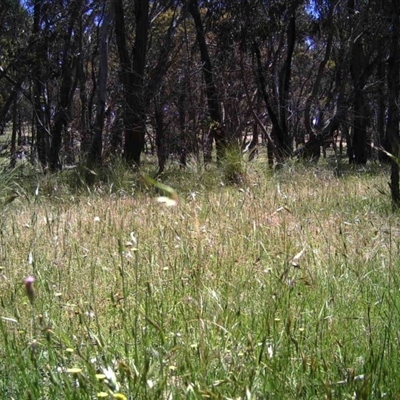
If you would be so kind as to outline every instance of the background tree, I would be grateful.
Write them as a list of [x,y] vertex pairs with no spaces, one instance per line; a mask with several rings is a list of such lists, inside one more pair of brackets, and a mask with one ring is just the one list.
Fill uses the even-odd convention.
[[120,0],[114,0],[115,26],[115,30],[121,69],[121,74],[124,90],[124,120],[125,132],[124,157],[129,162],[140,166],[140,156],[144,146],[146,126],[146,114],[144,94],[144,77],[147,49],[147,44],[149,25],[149,0],[135,0],[134,4],[135,28],[135,40],[132,52],[133,54],[132,59],[129,54],[123,2]]

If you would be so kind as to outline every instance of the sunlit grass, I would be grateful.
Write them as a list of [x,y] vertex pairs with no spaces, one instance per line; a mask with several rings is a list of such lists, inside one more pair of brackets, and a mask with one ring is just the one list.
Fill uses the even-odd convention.
[[[138,176],[125,174],[119,191],[110,182],[76,192],[51,178],[36,183],[3,208],[0,229],[0,349],[1,355],[0,392],[9,398],[64,398],[71,399],[116,398],[143,399],[208,398],[234,399],[295,398],[396,398],[400,388],[397,377],[399,371],[397,354],[399,323],[399,217],[390,212],[390,199],[384,195],[387,177],[382,173],[348,171],[339,179],[327,168],[287,165],[273,176],[260,161],[243,168],[244,179],[233,184],[225,181],[224,171],[196,166],[186,171],[171,168],[160,178],[178,192],[177,206],[168,207],[155,201],[162,193]],[[34,297],[29,294],[24,279],[34,275]]]

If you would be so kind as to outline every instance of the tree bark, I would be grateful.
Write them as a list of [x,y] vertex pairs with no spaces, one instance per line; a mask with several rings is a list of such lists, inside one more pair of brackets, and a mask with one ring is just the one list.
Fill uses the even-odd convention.
[[280,71],[279,78],[279,105],[278,109],[280,124],[280,128],[276,133],[280,144],[279,148],[282,158],[289,157],[292,153],[292,141],[288,131],[287,122],[288,118],[289,96],[292,66],[292,61],[296,38],[296,10],[297,6],[295,1],[290,7],[290,15],[286,33],[287,37],[287,51],[285,61]]
[[131,63],[128,51],[125,26],[124,10],[122,0],[114,0],[115,28],[116,38],[121,68],[121,73],[124,90],[124,117],[125,131],[124,156],[127,162],[139,166],[141,153],[144,147],[146,124],[146,103],[144,93],[144,75],[147,52],[147,47],[149,24],[149,0],[135,0],[134,5],[135,9],[136,31],[133,55],[133,62]]
[[202,23],[198,4],[198,0],[188,0],[188,9],[194,21],[196,29],[196,38],[199,46],[202,63],[203,64],[202,69],[204,78],[206,85],[206,91],[209,115],[211,120],[210,127],[210,135],[215,140],[217,156],[217,162],[221,162],[224,157],[226,148],[226,139],[225,132],[222,121],[220,106],[218,100],[218,94],[214,79],[213,69],[206,42],[204,30]]
[[109,30],[113,20],[113,10],[111,6],[107,5],[108,1],[104,1],[105,13],[101,28],[100,37],[100,53],[99,72],[98,83],[97,102],[95,124],[90,150],[88,156],[88,161],[90,168],[94,164],[100,164],[101,162],[102,151],[103,145],[102,140],[104,124],[107,89],[108,67],[108,52]]
[[59,104],[54,119],[54,123],[50,133],[52,137],[49,158],[49,165],[52,172],[61,169],[61,163],[59,157],[62,141],[62,132],[67,126],[70,120],[70,105],[73,98],[73,81],[73,58],[71,49],[72,45],[74,26],[79,19],[82,6],[82,0],[77,0],[72,6],[68,29],[63,50],[62,70],[61,85],[59,95]]
[[41,34],[42,10],[42,6],[43,2],[40,0],[35,0],[33,6],[33,28],[32,30],[33,40],[36,44],[34,52],[36,59],[33,70],[33,102],[37,151],[40,164],[44,170],[47,168],[48,160],[48,150],[49,146],[48,127],[45,111],[45,105],[43,101],[45,97],[45,81],[41,67],[41,63],[46,60],[46,50],[44,47],[44,43],[39,42],[38,39]]
[[[311,106],[318,94],[320,86],[323,76],[326,65],[330,57],[333,39],[333,23],[332,19],[334,4],[332,1],[330,4],[328,16],[327,15],[329,25],[328,30],[328,36],[326,41],[326,45],[324,57],[321,61],[319,65],[317,73],[312,90],[310,94],[306,100],[304,114],[304,124],[306,132],[309,136],[309,140],[316,143],[310,147],[310,158],[314,160],[318,160],[320,156],[320,144],[313,129],[311,125]],[[321,123],[322,116],[320,115],[318,119]]]
[[[355,7],[355,0],[348,0],[347,5],[349,16],[349,23],[353,38],[355,36],[352,47],[350,70],[353,83],[353,125],[352,146],[353,154],[349,161],[358,164],[366,164],[368,158],[367,145],[367,127],[369,118],[367,104],[365,97],[365,86],[369,75],[368,71],[370,67],[368,58],[365,54],[363,32],[359,30],[363,28],[361,24],[363,16],[360,17]],[[363,10],[363,15],[367,15],[369,10]]]
[[157,150],[158,163],[159,165],[158,174],[160,174],[164,171],[167,159],[168,154],[167,153],[167,147],[165,131],[164,116],[163,105],[160,100],[161,95],[155,97],[154,103],[155,111],[156,144]]

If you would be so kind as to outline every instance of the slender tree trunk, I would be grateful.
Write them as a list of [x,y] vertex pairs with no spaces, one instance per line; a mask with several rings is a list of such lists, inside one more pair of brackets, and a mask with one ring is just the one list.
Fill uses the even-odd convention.
[[109,30],[113,20],[113,11],[111,6],[107,5],[108,1],[104,1],[104,7],[108,8],[105,13],[104,19],[102,23],[100,35],[100,52],[99,73],[97,98],[96,117],[95,121],[94,132],[88,157],[88,162],[91,167],[94,163],[101,164],[101,158],[103,145],[102,140],[104,124],[107,89],[108,67],[108,52]]
[[161,95],[155,97],[155,114],[156,136],[156,143],[158,162],[159,165],[158,174],[160,174],[164,171],[167,159],[168,154],[167,153],[167,147],[165,131],[164,118],[163,106],[160,100]]
[[10,165],[12,168],[15,167],[16,163],[16,145],[18,126],[18,121],[17,96],[15,96],[13,104],[12,115],[12,134],[11,138],[10,159]]
[[61,169],[61,163],[59,157],[62,141],[62,131],[68,126],[70,119],[70,106],[73,96],[74,89],[73,72],[72,53],[71,49],[73,37],[74,27],[79,18],[82,4],[82,0],[77,0],[72,6],[67,36],[66,35],[63,51],[62,70],[61,85],[59,94],[60,98],[58,108],[54,117],[54,123],[50,133],[52,137],[49,158],[49,165],[52,172]]
[[179,162],[182,167],[186,167],[187,165],[188,146],[189,146],[188,134],[186,122],[187,108],[186,104],[187,102],[187,79],[185,75],[181,84],[181,92],[178,97],[178,108],[179,130],[179,146],[178,144],[179,152]]
[[89,107],[87,91],[86,87],[87,77],[87,72],[85,69],[86,55],[83,44],[84,32],[84,28],[82,18],[79,22],[79,56],[77,64],[77,77],[79,86],[80,106],[80,122],[79,126],[80,130],[80,150],[81,156],[84,156],[86,158],[90,148],[90,122]]
[[[385,63],[382,50],[380,51],[381,55],[381,62],[378,64],[376,77],[378,82],[377,93],[377,109],[376,113],[377,123],[377,137],[378,145],[383,148],[387,151],[390,152],[389,144],[387,142],[385,129],[386,101],[386,95],[384,90],[385,72]],[[378,157],[381,162],[388,162],[388,158],[383,152],[379,151],[378,153]]]
[[196,27],[196,36],[200,51],[201,58],[203,65],[202,69],[204,78],[206,85],[206,90],[209,114],[211,119],[210,132],[211,137],[215,140],[217,155],[217,161],[221,162],[224,157],[226,146],[226,141],[225,130],[223,126],[220,107],[218,100],[218,94],[214,79],[213,69],[206,42],[204,30],[202,23],[197,0],[188,0],[188,8]]
[[286,134],[281,129],[279,115],[275,112],[268,92],[267,85],[263,71],[260,48],[257,42],[253,42],[253,50],[256,57],[257,69],[257,81],[261,96],[264,101],[269,116],[272,124],[272,129],[271,133],[268,137],[268,163],[272,168],[274,160],[273,157],[274,155],[278,163],[282,162],[284,158],[284,151],[282,150],[283,146],[279,140]]
[[354,0],[348,0],[347,4],[349,15],[349,21],[352,31],[358,34],[353,42],[350,67],[354,90],[353,99],[353,135],[352,146],[355,157],[349,161],[358,164],[366,164],[368,156],[367,153],[367,120],[366,103],[364,89],[366,82],[365,68],[368,61],[365,55],[362,34],[357,32],[361,21],[357,21],[357,14]]
[[33,28],[32,32],[34,41],[36,40],[35,54],[36,60],[33,71],[33,102],[36,139],[36,143],[39,161],[43,169],[47,169],[48,159],[48,128],[45,113],[45,105],[43,101],[46,89],[41,65],[46,59],[46,51],[44,47],[44,44],[37,40],[40,37],[41,32],[42,12],[42,6],[43,2],[40,0],[35,0],[33,6],[34,15],[33,18]]
[[[309,153],[312,160],[318,160],[320,156],[320,144],[318,139],[311,125],[311,107],[313,102],[317,96],[319,91],[320,86],[323,76],[326,65],[330,57],[333,39],[333,24],[332,17],[334,5],[332,1],[330,4],[328,19],[329,26],[324,57],[321,61],[318,68],[317,74],[312,90],[310,94],[306,100],[304,114],[304,124],[306,132],[309,136],[310,145],[310,149]],[[322,115],[319,115],[318,120],[320,124],[322,120]]]
[[287,52],[285,61],[280,71],[279,78],[279,104],[278,111],[280,123],[280,128],[276,133],[279,139],[281,155],[282,158],[292,155],[292,142],[287,126],[290,89],[292,62],[296,38],[296,1],[291,6],[290,15],[286,34],[287,36]]

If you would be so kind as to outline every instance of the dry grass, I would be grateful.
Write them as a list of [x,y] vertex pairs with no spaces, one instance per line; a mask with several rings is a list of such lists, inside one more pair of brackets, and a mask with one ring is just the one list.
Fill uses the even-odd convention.
[[[9,374],[20,383],[8,393],[15,396],[28,386],[34,398],[54,398],[57,391],[67,398],[89,398],[101,390],[112,396],[120,392],[131,398],[344,398],[358,392],[358,398],[377,398],[384,393],[394,394],[398,388],[395,380],[385,375],[397,362],[388,340],[397,343],[398,294],[396,290],[399,243],[398,216],[390,213],[389,199],[377,191],[386,185],[385,174],[354,173],[338,180],[329,170],[289,166],[274,176],[264,174],[262,164],[246,168],[246,182],[241,186],[216,185],[212,190],[190,175],[167,178],[181,195],[178,207],[165,207],[157,203],[154,196],[141,192],[134,196],[100,195],[83,196],[73,202],[55,202],[39,195],[29,203],[19,199],[3,212],[0,241],[2,342],[8,346]],[[39,364],[39,375],[32,381],[18,373],[17,354],[29,352],[33,342],[37,348],[27,364],[28,371]],[[113,368],[121,385],[118,390],[96,381],[94,374],[107,367]],[[55,363],[62,368],[80,367],[81,390],[77,392],[73,379],[58,377]],[[34,314],[24,293],[23,278],[35,274],[36,295]],[[50,388],[49,370],[59,383],[54,394]]]

